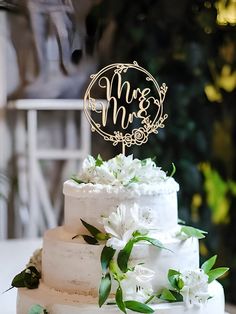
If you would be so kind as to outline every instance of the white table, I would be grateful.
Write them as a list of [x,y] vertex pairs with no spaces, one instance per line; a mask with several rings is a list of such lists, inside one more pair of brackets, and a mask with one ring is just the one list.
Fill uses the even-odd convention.
[[0,241],[0,309],[0,313],[5,314],[16,314],[16,299],[17,289],[13,289],[1,295],[1,293],[10,287],[13,277],[17,274],[24,269],[30,257],[34,251],[42,246],[42,239],[29,239],[25,240],[12,240]]

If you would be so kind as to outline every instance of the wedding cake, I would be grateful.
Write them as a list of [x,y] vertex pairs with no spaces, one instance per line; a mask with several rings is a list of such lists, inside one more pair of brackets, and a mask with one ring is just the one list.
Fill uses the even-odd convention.
[[167,174],[150,159],[140,160],[122,154],[104,162],[101,157],[94,158],[90,156],[83,163],[82,171],[75,177],[65,182],[63,190],[65,197],[65,225],[45,232],[43,243],[43,249],[36,252],[25,269],[17,278],[23,278],[23,283],[14,286],[18,286],[17,314],[47,313],[52,314],[106,314],[120,313],[199,314],[224,314],[224,293],[221,284],[215,280],[226,272],[227,268],[213,268],[216,260],[215,255],[199,267],[199,239],[204,238],[207,232],[180,223],[178,219],[177,196],[179,186],[172,176]]

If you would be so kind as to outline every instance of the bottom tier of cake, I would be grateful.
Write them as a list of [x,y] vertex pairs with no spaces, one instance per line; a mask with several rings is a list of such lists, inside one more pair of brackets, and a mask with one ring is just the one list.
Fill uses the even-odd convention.
[[[107,305],[99,308],[94,298],[86,297],[73,294],[74,295],[61,292],[48,288],[42,284],[41,284],[39,288],[34,290],[30,290],[23,288],[18,290],[17,310],[17,314],[28,314],[30,309],[33,305],[38,304],[46,308],[49,314],[106,314],[121,313],[115,305]],[[151,305],[156,314],[224,314],[225,305],[224,298],[224,292],[222,286],[216,281],[209,285],[209,291],[212,297],[212,298],[208,300],[207,304],[200,307],[195,306],[188,308],[182,303],[171,303],[153,304]],[[127,311],[133,313],[135,312]]]

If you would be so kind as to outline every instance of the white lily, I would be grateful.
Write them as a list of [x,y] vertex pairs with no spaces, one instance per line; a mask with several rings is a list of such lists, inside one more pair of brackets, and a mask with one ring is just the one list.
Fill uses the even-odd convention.
[[142,233],[146,233],[147,232],[154,227],[151,212],[149,209],[143,209],[139,208],[137,204],[130,208],[126,207],[125,205],[121,204],[117,209],[117,211],[112,213],[108,218],[103,218],[103,223],[105,231],[110,235],[110,239],[107,242],[107,246],[111,246],[115,249],[123,248],[132,236],[133,232],[138,231]]
[[153,293],[152,283],[151,282],[154,276],[155,272],[141,265],[136,265],[133,270],[127,272],[126,275],[126,279],[122,280],[121,284],[124,294],[124,299],[127,300],[137,300],[135,301],[143,302],[147,300],[149,296]]
[[195,305],[199,306],[206,303],[210,295],[208,291],[208,277],[204,272],[204,271],[200,269],[196,269],[198,270],[185,271],[182,273],[180,278],[182,279],[184,283],[184,287],[182,288],[180,292],[187,307],[191,307],[191,306]]
[[133,159],[133,155],[125,156],[123,154],[119,154],[119,155],[107,161],[103,161],[101,165],[96,165],[96,160],[92,156],[88,156],[83,163],[81,173],[77,176],[80,180],[86,183],[100,184],[107,185],[114,185],[118,186],[121,185],[125,186],[127,185],[134,186],[138,184],[152,184],[159,183],[165,181],[167,177],[165,172],[161,170],[161,168],[157,167],[153,161],[149,158],[144,161],[134,158]]

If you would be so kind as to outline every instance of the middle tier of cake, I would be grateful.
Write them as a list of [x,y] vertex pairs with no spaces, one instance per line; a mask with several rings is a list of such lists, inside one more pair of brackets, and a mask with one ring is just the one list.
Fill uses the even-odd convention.
[[[59,290],[63,287],[63,291],[85,295],[97,296],[98,289],[102,274],[100,262],[100,257],[102,249],[105,245],[91,245],[87,244],[81,239],[71,239],[75,234],[70,233],[63,227],[58,227],[46,232],[44,238],[42,264],[42,278],[44,283],[49,287]],[[180,240],[176,235],[176,231],[180,228],[176,226],[176,229],[164,232],[156,233],[155,236],[164,245],[165,249],[161,249],[145,243],[136,244],[132,252],[131,260],[134,264],[143,263],[145,267],[155,271],[155,275],[152,281],[154,291],[158,291],[163,288],[168,286],[168,280],[167,275],[169,269],[174,269],[180,271],[199,268],[199,247],[198,240],[194,238],[189,238],[185,240]]]

